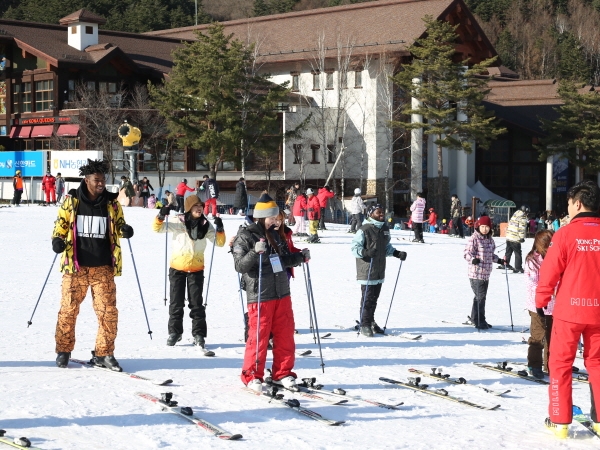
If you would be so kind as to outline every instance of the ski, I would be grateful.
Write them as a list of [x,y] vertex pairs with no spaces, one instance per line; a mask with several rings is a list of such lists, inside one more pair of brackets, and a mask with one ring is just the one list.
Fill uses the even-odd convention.
[[340,399],[332,397],[326,395],[322,395],[321,396],[322,392],[299,385],[297,386],[297,390],[288,389],[282,386],[274,384],[270,378],[271,377],[265,377],[265,384],[271,387],[274,387],[280,390],[283,390],[310,399],[320,401],[334,405],[341,405],[347,403],[349,399]]
[[388,336],[397,337],[409,340],[420,340],[422,337],[422,335],[415,335],[407,333],[391,334],[386,333],[382,335],[384,336]]
[[512,367],[508,367],[506,362],[499,363],[495,366],[479,363],[475,362],[474,364],[479,367],[490,370],[513,376],[519,378],[534,382],[539,384],[548,385],[549,383],[544,380],[538,379],[529,375],[525,370],[514,372]]
[[215,355],[215,353],[213,351],[209,350],[204,347],[201,347],[201,351],[202,351],[204,356],[209,357],[214,357]]
[[441,381],[451,384],[460,385],[466,385],[483,390],[487,393],[497,396],[501,396],[510,392],[512,390],[497,391],[478,385],[468,384],[467,380],[461,377],[459,378],[451,378],[449,374],[442,374],[441,369],[436,368],[432,368],[432,373],[427,373],[427,372],[411,368],[409,371],[414,374],[418,374],[424,376]]
[[330,337],[331,337],[331,333],[327,333],[322,336],[320,336],[320,339],[326,339]]
[[243,437],[241,434],[232,434],[213,424],[194,416],[191,408],[187,407],[178,407],[176,401],[172,401],[172,393],[164,393],[160,399],[150,394],[142,392],[136,392],[135,395],[148,400],[154,403],[164,411],[167,411],[175,414],[197,425],[204,430],[217,437],[224,440],[237,440]]
[[312,350],[304,350],[306,351],[297,352],[295,353],[299,356],[307,356],[311,354],[312,354]]
[[6,431],[1,429],[0,430],[0,444],[4,444],[11,447],[23,449],[23,448],[27,448],[35,450],[39,450],[38,446],[33,448],[29,439],[25,437],[14,438],[6,435]]
[[75,363],[80,364],[84,366],[109,372],[118,375],[122,375],[131,378],[135,379],[149,382],[156,385],[162,386],[167,385],[173,383],[173,379],[161,380],[157,380],[141,376],[136,374],[125,372],[117,372],[103,367],[97,366],[93,364],[89,361],[85,361],[72,358],[68,361]]
[[429,389],[427,384],[420,384],[420,377],[413,378],[409,378],[409,382],[407,383],[383,377],[380,377],[379,380],[388,383],[411,389],[416,391],[425,393],[433,396],[438,397],[478,409],[487,410],[493,410],[498,409],[500,405],[489,407],[471,402],[460,398],[449,395],[447,391],[443,389]]
[[346,422],[344,421],[337,421],[326,418],[316,412],[301,406],[298,400],[294,399],[284,399],[282,394],[277,394],[278,390],[274,387],[270,388],[267,392],[260,393],[245,387],[241,389],[250,394],[258,397],[269,403],[273,403],[295,411],[304,416],[329,426],[338,426]]
[[404,404],[403,402],[396,404],[388,404],[353,395],[348,395],[344,389],[338,388],[331,390],[322,389],[323,386],[315,383],[317,379],[313,378],[306,378],[302,379],[302,383],[298,385],[301,390],[305,390],[304,389],[338,398],[343,398],[355,401],[367,403],[367,404],[377,406],[381,408],[393,410],[401,410],[400,406]]
[[573,420],[578,423],[584,427],[592,434],[596,437],[600,439],[600,435],[595,432],[593,428],[593,423],[590,417],[582,411],[580,407],[573,405]]
[[[572,366],[572,377],[573,381],[589,384],[589,374],[580,370],[577,366]],[[503,363],[509,364],[525,366],[527,366],[527,362],[510,361],[506,361]]]

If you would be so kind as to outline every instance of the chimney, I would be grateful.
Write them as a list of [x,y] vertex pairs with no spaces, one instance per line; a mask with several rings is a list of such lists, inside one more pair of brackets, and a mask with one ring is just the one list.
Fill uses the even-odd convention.
[[106,19],[85,9],[81,9],[59,20],[59,24],[67,26],[68,33],[68,45],[82,52],[88,46],[99,44],[98,35],[98,25],[102,25],[106,23]]

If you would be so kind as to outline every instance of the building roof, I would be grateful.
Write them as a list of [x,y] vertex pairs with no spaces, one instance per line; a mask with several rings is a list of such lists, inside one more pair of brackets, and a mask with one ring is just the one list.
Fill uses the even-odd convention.
[[139,72],[154,72],[154,76],[161,76],[170,72],[173,65],[172,51],[181,45],[181,39],[104,30],[99,30],[99,44],[80,51],[68,45],[68,30],[65,26],[12,20],[0,19],[0,41],[13,40],[19,48],[28,53],[43,59],[55,67],[66,65],[92,66],[98,64],[110,54],[126,55]]
[[497,81],[489,81],[488,86],[491,90],[486,97],[486,101],[492,103],[503,106],[518,106],[541,105],[559,105],[563,103],[558,94],[558,82],[554,79],[548,79],[544,80]]
[[[324,36],[324,47],[329,50],[328,56],[335,56],[338,38],[347,43],[348,39],[354,42],[353,54],[376,53],[384,51],[404,53],[408,55],[407,48],[426,32],[423,17],[430,15],[438,19],[448,20],[453,13],[459,12],[466,20],[457,21],[462,28],[469,29],[470,45],[485,45],[489,57],[495,55],[495,51],[462,0],[382,0],[335,7],[317,9],[228,21],[222,23],[227,34],[232,33],[238,40],[257,42],[259,52],[266,62],[277,62],[294,61],[310,59],[315,52],[320,35]],[[146,35],[174,37],[189,40],[196,40],[195,31],[206,31],[210,24],[150,32]]]
[[59,20],[59,25],[68,25],[72,23],[83,22],[94,23],[102,25],[106,23],[106,19],[103,17],[85,9],[81,9],[77,11],[66,16]]

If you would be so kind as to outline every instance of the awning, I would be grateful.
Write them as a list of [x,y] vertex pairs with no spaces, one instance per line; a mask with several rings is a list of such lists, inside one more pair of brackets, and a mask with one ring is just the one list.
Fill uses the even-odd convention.
[[13,126],[11,129],[9,136],[11,138],[15,138],[17,135],[18,137],[18,132],[20,131],[21,127],[17,126]]
[[53,132],[53,125],[43,125],[41,126],[34,126],[32,130],[31,135],[32,138],[43,137],[51,137]]
[[17,137],[20,138],[29,138],[32,130],[32,127],[19,127],[19,129]]
[[63,125],[59,125],[56,135],[60,137],[61,136],[70,136],[74,137],[78,136],[79,130],[79,125],[77,124],[61,124]]

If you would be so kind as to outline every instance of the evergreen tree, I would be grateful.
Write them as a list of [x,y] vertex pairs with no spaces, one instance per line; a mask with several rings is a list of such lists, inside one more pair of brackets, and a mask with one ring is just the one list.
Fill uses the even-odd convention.
[[[465,69],[469,61],[453,62],[455,52],[454,43],[457,37],[454,26],[449,23],[435,20],[429,15],[423,19],[427,26],[426,37],[418,40],[408,48],[414,58],[411,64],[404,65],[402,70],[391,79],[409,96],[422,101],[422,106],[413,109],[409,99],[401,111],[406,115],[418,114],[423,116],[423,123],[393,122],[391,125],[409,130],[422,128],[424,134],[430,136],[437,148],[437,166],[438,170],[437,193],[437,211],[443,211],[443,174],[442,149],[472,151],[471,144],[474,139],[480,147],[487,149],[493,139],[507,130],[497,128],[492,117],[485,111],[482,102],[487,92],[486,80],[476,77],[496,60],[489,59]],[[467,120],[459,120],[458,111],[466,116]],[[414,78],[420,78],[420,84],[413,83]]]
[[590,69],[583,53],[582,47],[576,38],[570,32],[564,32],[558,36],[558,76],[560,79],[588,83],[590,78]]
[[586,171],[593,174],[600,172],[600,94],[595,90],[583,93],[579,93],[575,85],[570,82],[564,81],[559,84],[558,92],[564,104],[556,109],[560,115],[558,119],[552,120],[542,119],[542,126],[547,135],[537,147],[540,152],[540,160],[545,160],[548,156],[553,155],[568,159],[570,164],[582,168]]
[[269,15],[271,14],[271,10],[269,6],[265,0],[256,0],[254,1],[253,12],[254,16],[264,16]]

